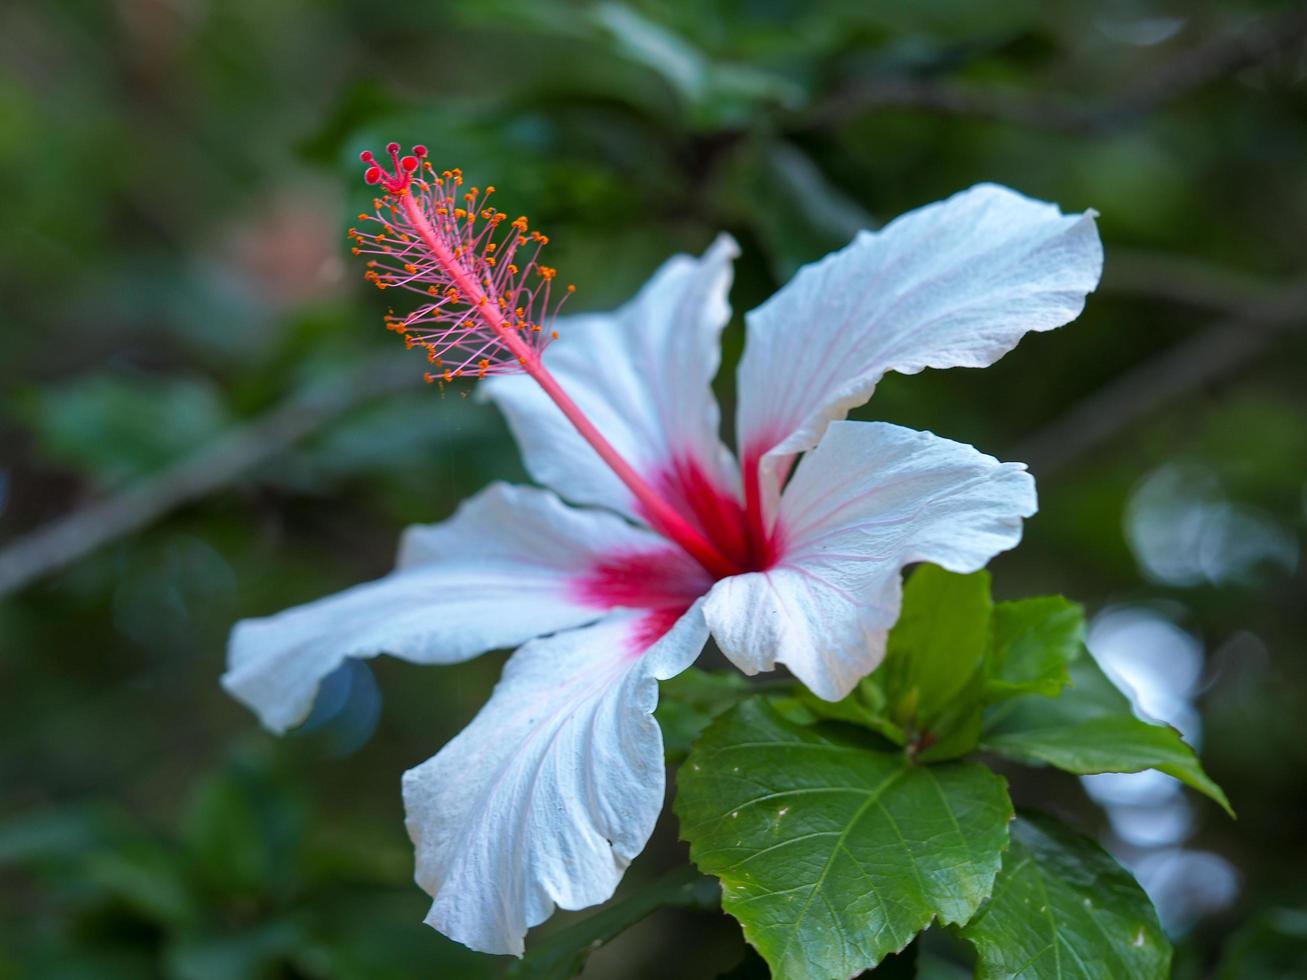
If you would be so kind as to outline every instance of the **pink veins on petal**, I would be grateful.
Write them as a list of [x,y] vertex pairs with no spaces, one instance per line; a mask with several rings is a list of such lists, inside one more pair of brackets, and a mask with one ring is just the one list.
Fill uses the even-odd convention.
[[379,166],[370,150],[361,154],[367,182],[385,188],[387,197],[375,199],[375,213],[358,215],[365,227],[350,229],[354,254],[371,256],[366,277],[380,289],[400,288],[422,295],[427,301],[405,316],[388,315],[387,327],[404,337],[407,347],[424,349],[435,370],[426,374],[428,382],[520,372],[558,335],[551,326],[563,298],[575,288],[569,285],[559,302],[550,303],[556,270],[539,262],[539,254],[549,237],[530,229],[525,215],[509,221],[507,214],[488,204],[495,187],[463,189],[463,174],[457,169],[435,173],[424,146],[414,146],[412,154],[401,157],[396,142],[387,146],[394,171]]

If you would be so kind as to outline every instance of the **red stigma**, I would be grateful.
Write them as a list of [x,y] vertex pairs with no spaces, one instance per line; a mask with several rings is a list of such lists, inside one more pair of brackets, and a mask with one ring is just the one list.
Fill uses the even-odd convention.
[[389,194],[398,195],[407,191],[413,175],[421,165],[421,160],[427,155],[427,148],[420,145],[413,147],[412,154],[400,157],[401,145],[396,142],[389,142],[385,149],[391,160],[390,170],[378,163],[372,151],[366,150],[360,153],[360,159],[366,166],[364,177],[365,182],[370,185],[380,184]]

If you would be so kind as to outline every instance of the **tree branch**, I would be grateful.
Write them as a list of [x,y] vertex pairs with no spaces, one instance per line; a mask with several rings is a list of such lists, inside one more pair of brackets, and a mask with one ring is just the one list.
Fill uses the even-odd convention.
[[1096,106],[1062,98],[1031,96],[1019,92],[941,81],[905,78],[885,78],[855,84],[816,109],[800,128],[830,126],[878,109],[906,109],[995,121],[1084,135],[1121,129],[1217,80],[1273,58],[1307,40],[1307,5],[1300,4],[1254,25],[1219,36],[1178,55],[1111,102]]
[[1247,303],[1241,312],[1226,317],[1196,335],[1134,366],[1014,447],[1010,458],[1024,460],[1040,478],[1052,475],[1080,457],[1103,444],[1161,406],[1238,371],[1266,350],[1280,330],[1307,321],[1307,283],[1297,283]]
[[15,540],[0,552],[0,598],[70,565],[111,542],[146,527],[180,507],[228,485],[253,468],[272,459],[358,405],[417,382],[412,361],[387,354],[328,381],[312,385],[251,422],[233,430],[190,457],[117,495],[55,520]]
[[[1263,351],[1279,328],[1307,317],[1307,286],[1273,289],[1247,277],[1196,261],[1153,253],[1115,250],[1102,287],[1107,291],[1189,305],[1227,314],[1219,324],[1130,370],[1013,449],[1012,458],[1026,460],[1041,477],[1053,473],[1161,405],[1227,373],[1233,373]],[[145,482],[30,532],[0,550],[0,598],[67,567],[104,546],[152,524],[176,510],[230,484],[250,470],[276,457],[355,407],[414,383],[412,361],[388,354],[322,384],[314,385]]]

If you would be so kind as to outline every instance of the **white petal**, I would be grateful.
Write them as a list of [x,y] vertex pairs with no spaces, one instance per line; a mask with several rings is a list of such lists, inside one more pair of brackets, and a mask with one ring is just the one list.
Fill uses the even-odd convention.
[[930,561],[957,572],[972,572],[1020,540],[1023,519],[1036,511],[1034,483],[1022,464],[1002,463],[963,444],[889,424],[833,422],[818,447],[803,458],[782,498],[777,525],[783,538],[780,562],[771,569],[719,581],[709,594],[704,611],[713,634],[725,654],[748,674],[773,668],[777,662],[786,664],[814,693],[831,701],[843,697],[883,659],[886,632],[899,617],[902,567],[913,562]]
[[[580,315],[559,320],[560,339],[547,349],[544,360],[569,395],[636,471],[657,487],[674,478],[676,467],[699,467],[715,485],[734,491],[738,482],[719,434],[719,412],[710,385],[720,363],[719,336],[731,313],[727,299],[737,245],[723,234],[699,260],[681,254],[668,260],[632,301],[613,313]],[[533,478],[574,502],[599,505],[640,518],[633,497],[536,384],[527,376],[504,376],[482,382],[482,390],[504,410]]]
[[381,579],[267,617],[239,622],[231,635],[224,688],[258,713],[265,726],[280,733],[308,715],[321,680],[349,657],[364,658],[386,652],[419,663],[455,663],[489,650],[514,646],[531,638],[596,620],[604,606],[579,593],[575,584],[608,555],[668,550],[662,540],[607,513],[570,509],[549,491],[496,483],[464,503],[453,517],[440,524],[410,528],[405,534],[396,571]]
[[693,663],[708,635],[698,603],[650,647],[649,630],[664,627],[657,613],[618,612],[596,625],[528,643],[510,659],[490,701],[467,728],[433,758],[404,774],[403,789],[408,829],[417,850],[416,880],[434,899],[425,921],[448,937],[484,952],[521,954],[526,930],[547,918],[555,908],[580,909],[609,899],[629,862],[644,848],[664,801],[664,768],[661,731],[651,715],[657,703],[657,680],[673,676]]
[[791,456],[817,444],[827,425],[870,397],[878,381],[889,371],[912,374],[929,367],[987,367],[1013,348],[1026,332],[1051,330],[1077,317],[1101,275],[1102,251],[1092,212],[1064,216],[1055,205],[1032,200],[1005,188],[986,183],[900,217],[878,232],[860,232],[849,246],[805,268],[767,302],[747,315],[747,345],[739,370],[739,443],[748,481],[753,462],[762,457],[761,499],[770,515]]

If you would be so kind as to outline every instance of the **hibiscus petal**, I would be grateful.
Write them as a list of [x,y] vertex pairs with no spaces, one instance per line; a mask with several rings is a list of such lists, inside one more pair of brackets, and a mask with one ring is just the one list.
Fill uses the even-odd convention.
[[[1092,212],[1064,216],[1055,205],[1036,201],[997,185],[984,184],[904,215],[877,232],[860,232],[848,246],[803,269],[769,300],[746,316],[747,342],[738,377],[739,404],[738,431],[747,488],[770,516],[792,456],[817,444],[827,425],[869,398],[879,380],[890,370],[912,375],[928,367],[987,367],[1013,348],[1026,332],[1051,330],[1077,317],[1101,275],[1102,251]],[[751,485],[759,460],[763,467],[758,488]]]
[[782,537],[780,562],[769,570],[725,579],[713,586],[705,605],[705,615],[722,652],[748,674],[783,663],[817,695],[833,701],[843,697],[883,659],[886,633],[899,616],[902,568],[911,562],[928,561],[958,572],[972,572],[1020,540],[1023,519],[1036,511],[1035,483],[1022,464],[1003,463],[962,444],[887,423],[833,422],[818,447],[803,458],[780,503],[777,526]]
[[[588,417],[643,478],[672,494],[682,481],[700,478],[723,493],[739,494],[730,455],[719,438],[719,410],[710,386],[720,363],[719,334],[731,316],[727,297],[737,245],[724,234],[698,259],[679,254],[666,262],[633,300],[613,313],[579,315],[559,321],[560,339],[546,350],[545,363]],[[481,388],[505,413],[533,478],[574,502],[602,506],[643,519],[633,496],[532,380],[522,375],[486,379]]]
[[452,518],[440,524],[410,528],[405,534],[396,571],[380,579],[267,617],[242,621],[233,629],[223,686],[257,713],[267,728],[279,732],[303,720],[309,712],[321,680],[345,660],[389,653],[418,663],[451,663],[597,619],[608,605],[593,589],[588,595],[579,588],[614,556],[670,551],[665,541],[610,514],[569,508],[547,490],[494,484],[464,503]]
[[448,937],[484,952],[522,954],[526,930],[546,919],[556,907],[580,909],[609,899],[629,862],[644,848],[664,801],[664,767],[661,731],[651,715],[657,701],[657,680],[674,676],[692,663],[708,638],[699,603],[656,640],[669,621],[665,614],[618,612],[595,625],[528,643],[510,659],[490,701],[465,730],[428,761],[404,774],[403,789],[408,829],[417,850],[416,880],[434,899],[425,921]]

